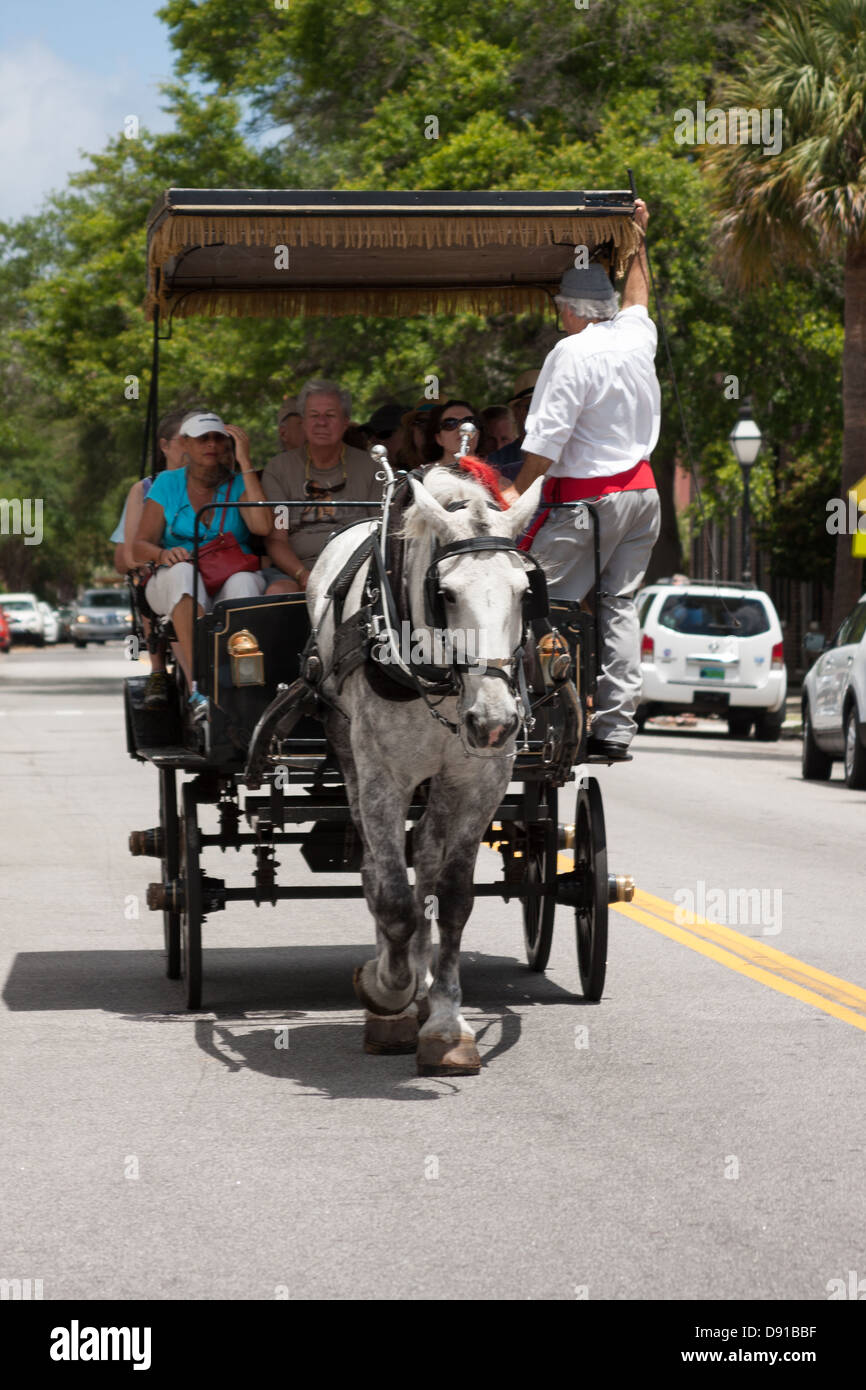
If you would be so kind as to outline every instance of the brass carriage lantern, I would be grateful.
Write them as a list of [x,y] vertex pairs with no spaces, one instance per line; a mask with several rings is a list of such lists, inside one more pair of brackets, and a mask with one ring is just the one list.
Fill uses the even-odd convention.
[[264,685],[264,659],[256,638],[249,630],[242,629],[230,637],[227,644],[232,666],[232,681],[235,686],[243,686]]

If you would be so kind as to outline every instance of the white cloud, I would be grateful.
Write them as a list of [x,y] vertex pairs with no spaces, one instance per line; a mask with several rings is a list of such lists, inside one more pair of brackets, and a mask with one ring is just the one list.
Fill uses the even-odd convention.
[[68,174],[83,167],[82,154],[99,152],[111,136],[122,130],[125,116],[133,114],[152,129],[165,130],[171,123],[159,109],[158,77],[150,81],[122,66],[106,78],[64,61],[40,40],[29,40],[0,53],[0,148],[3,166],[0,218],[12,219],[36,210],[45,194],[64,186]]

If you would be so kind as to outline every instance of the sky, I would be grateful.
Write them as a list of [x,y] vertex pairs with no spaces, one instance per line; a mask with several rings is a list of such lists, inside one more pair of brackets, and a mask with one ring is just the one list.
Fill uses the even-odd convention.
[[160,0],[2,0],[0,16],[0,219],[10,220],[37,210],[46,194],[63,186],[69,173],[82,167],[81,151],[95,152],[123,128],[124,117],[132,114],[154,131],[168,130],[171,122],[160,109],[159,83],[171,78],[173,55],[166,28],[154,15]]

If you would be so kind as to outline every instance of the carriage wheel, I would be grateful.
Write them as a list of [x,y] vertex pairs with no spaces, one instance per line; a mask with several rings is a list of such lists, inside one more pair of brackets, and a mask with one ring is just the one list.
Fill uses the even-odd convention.
[[[525,852],[527,859],[526,883],[555,886],[558,854],[557,789],[542,783],[529,783],[525,791],[527,814],[526,828],[528,843]],[[522,900],[524,935],[527,960],[530,969],[539,973],[545,971],[551,950],[556,903],[555,894],[527,897]],[[540,808],[547,808],[549,821],[539,820],[537,813]]]
[[578,792],[575,823],[575,872],[581,880],[581,900],[575,909],[576,937],[579,972],[584,998],[594,1002],[601,998],[605,982],[608,933],[608,877],[605,827],[601,792],[596,778],[589,778]]
[[202,979],[202,892],[196,800],[192,784],[188,783],[183,786],[183,815],[181,833],[182,872],[184,893],[184,906],[181,916],[181,972],[184,982],[187,1008],[199,1009],[201,1005]]
[[[174,769],[162,768],[159,772],[160,800],[160,822],[163,851],[161,861],[163,884],[172,882],[178,878],[180,855],[180,828],[177,811],[177,798],[176,775]],[[164,938],[166,954],[166,973],[168,978],[175,979],[180,977],[181,930],[180,913],[175,910],[163,909]]]

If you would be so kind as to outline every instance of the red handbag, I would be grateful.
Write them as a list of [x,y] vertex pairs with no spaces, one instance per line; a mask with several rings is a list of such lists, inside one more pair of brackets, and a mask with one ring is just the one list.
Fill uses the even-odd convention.
[[199,574],[209,596],[213,597],[234,573],[259,571],[259,557],[243,551],[237,538],[232,532],[225,534],[224,529],[228,507],[222,508],[222,517],[218,535],[198,550]]

